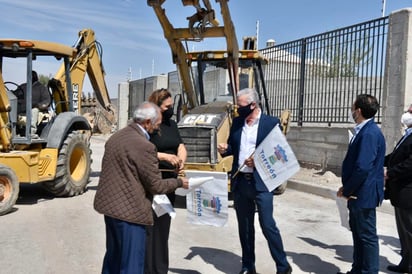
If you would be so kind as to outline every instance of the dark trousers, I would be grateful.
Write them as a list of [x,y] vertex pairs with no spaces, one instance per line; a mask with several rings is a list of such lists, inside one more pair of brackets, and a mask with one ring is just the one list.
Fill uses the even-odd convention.
[[259,221],[262,231],[268,243],[270,252],[272,257],[276,263],[277,271],[285,271],[289,268],[280,233],[273,217],[273,194],[270,192],[257,192],[255,188],[255,184],[253,180],[247,180],[239,175],[234,193],[234,203],[238,224],[238,228],[242,251],[242,270],[250,270],[255,269],[255,233],[254,224],[255,210],[257,205]]
[[406,209],[395,207],[395,215],[397,227],[401,248],[401,262],[398,264],[403,268],[408,269],[412,269],[412,209]]
[[377,274],[379,271],[379,247],[378,238],[376,230],[376,208],[358,208],[349,204],[349,223],[352,233],[354,247],[353,256],[353,261],[351,273],[356,274],[367,273],[372,274]]
[[153,212],[154,220],[154,226],[146,226],[146,245],[145,268],[145,274],[167,274],[169,265],[169,255],[168,242],[171,222],[171,218],[169,214],[166,214],[159,217],[156,216],[155,212]]
[[103,263],[102,274],[143,274],[144,272],[145,238],[146,235],[145,230],[145,226],[122,221],[108,216],[104,216],[106,229],[106,252]]

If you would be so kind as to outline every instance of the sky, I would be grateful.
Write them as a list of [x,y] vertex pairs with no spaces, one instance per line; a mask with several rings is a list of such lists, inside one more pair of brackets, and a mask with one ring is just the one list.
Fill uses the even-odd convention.
[[[18,38],[56,42],[71,46],[77,41],[79,31],[85,28],[92,28],[103,49],[102,59],[106,74],[106,82],[111,98],[117,98],[118,84],[129,80],[134,80],[177,70],[172,61],[171,52],[163,35],[163,31],[152,8],[148,6],[146,0],[73,0],[69,1],[57,0],[0,0],[2,11],[0,33],[1,38]],[[257,0],[253,1],[239,0],[229,0],[229,8],[240,46],[244,36],[254,36],[258,34],[258,47],[263,48],[267,40],[274,39],[279,44],[375,19],[382,16],[384,7],[384,16],[404,8],[412,8],[412,0],[347,0],[343,1],[329,0]],[[195,9],[190,6],[183,7],[182,0],[166,0],[163,6],[174,27],[188,27],[187,17],[195,13]],[[191,46],[190,50],[225,49],[225,43],[223,39],[209,38],[209,39]],[[35,68],[40,75],[55,75],[60,64],[56,62],[42,62]],[[13,81],[19,84],[25,79],[20,79],[9,70],[3,77],[5,81]],[[219,4],[214,0],[210,0],[221,23]],[[87,76],[84,92],[90,92],[91,88]]]

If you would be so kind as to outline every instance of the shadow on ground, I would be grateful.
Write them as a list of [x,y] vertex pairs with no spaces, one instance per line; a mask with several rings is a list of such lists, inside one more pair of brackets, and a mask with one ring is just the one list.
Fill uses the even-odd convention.
[[380,235],[379,234],[379,239],[380,239],[382,243],[380,244],[386,245],[390,247],[396,252],[399,252],[400,250],[400,243],[398,238],[392,236]]
[[[315,255],[311,254],[299,253],[288,252],[288,255],[292,257],[294,264],[298,266],[302,271],[309,273],[337,273],[337,271],[347,272],[351,269],[340,269],[334,265],[328,262],[324,261],[319,257]],[[313,246],[317,246],[323,249],[328,249],[335,253],[338,260],[344,261],[348,263],[352,262],[353,249],[353,245],[330,245],[311,238],[303,237],[297,237]],[[381,272],[386,273],[386,269],[387,265],[391,264],[386,257],[380,256],[379,259],[379,267]],[[379,236],[379,239],[384,241],[380,244],[391,245],[397,240],[395,238],[388,236]]]
[[48,192],[39,184],[20,184],[19,187],[19,196],[16,202],[16,204],[25,205],[36,204],[44,201],[51,200],[55,198],[55,196]]
[[203,274],[200,272],[195,270],[191,270],[175,268],[169,268],[169,272],[171,273],[182,274]]
[[[219,249],[204,247],[194,246],[190,248],[191,252],[183,259],[190,260],[195,256],[199,256],[206,264],[213,265],[214,268],[223,273],[230,274],[236,274],[240,271],[241,263],[241,258],[237,255],[231,252]],[[195,269],[190,270],[186,269],[182,269],[172,268],[168,270],[172,273],[187,274],[195,274],[202,273]]]
[[[315,255],[311,254],[303,253],[287,252],[288,256],[292,257],[294,265],[296,265],[299,269],[305,273],[336,273],[341,270],[338,267],[331,263],[324,261],[319,257]],[[293,272],[298,273],[302,273],[297,269],[293,269]]]

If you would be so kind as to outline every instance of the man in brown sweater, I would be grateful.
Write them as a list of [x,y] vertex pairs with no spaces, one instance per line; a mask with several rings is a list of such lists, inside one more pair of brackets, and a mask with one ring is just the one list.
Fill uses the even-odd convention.
[[94,203],[95,210],[104,215],[106,230],[106,252],[103,263],[102,274],[127,273],[144,274],[145,236],[145,226],[154,224],[151,207],[154,194],[161,194],[173,192],[178,187],[188,188],[188,178],[161,179],[161,174],[158,168],[158,160],[155,146],[149,140],[149,134],[158,128],[162,120],[160,110],[155,104],[145,102],[138,106],[133,115],[133,122],[110,137],[105,146],[105,151],[102,162],[102,168]]

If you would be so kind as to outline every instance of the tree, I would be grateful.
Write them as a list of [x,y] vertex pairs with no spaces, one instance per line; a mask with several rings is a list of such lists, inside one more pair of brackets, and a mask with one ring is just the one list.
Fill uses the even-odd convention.
[[51,75],[49,76],[44,75],[40,74],[39,77],[39,82],[44,85],[47,86],[48,86],[48,83],[51,77]]
[[336,35],[328,34],[320,39],[319,47],[315,49],[311,56],[312,58],[306,64],[309,68],[309,72],[311,77],[317,76],[333,78],[338,77],[360,77],[360,70],[369,66],[371,61],[374,45],[374,40],[370,38],[368,34],[362,32],[350,36],[350,39]]

